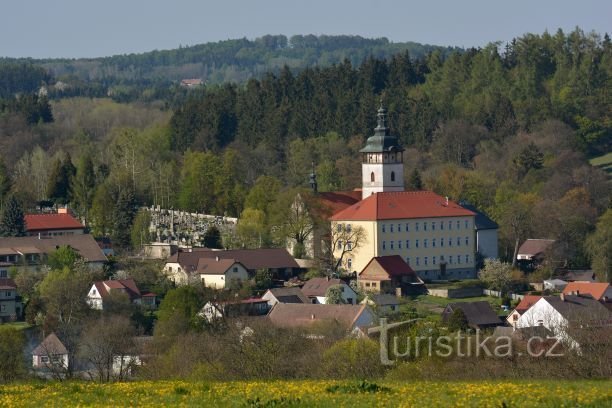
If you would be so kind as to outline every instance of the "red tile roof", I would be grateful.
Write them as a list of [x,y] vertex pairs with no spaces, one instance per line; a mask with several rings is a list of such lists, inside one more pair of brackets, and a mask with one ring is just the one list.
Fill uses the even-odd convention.
[[335,214],[343,210],[360,201],[363,193],[359,190],[353,190],[355,191],[337,192],[320,192],[317,196],[321,204],[329,210],[329,215]]
[[69,214],[29,214],[25,215],[26,229],[29,232],[52,230],[61,230],[84,229],[84,226],[79,221]]
[[412,277],[415,280],[417,280],[417,276],[414,270],[403,260],[401,256],[397,255],[392,255],[390,256],[384,256],[376,257],[372,258],[368,264],[364,268],[360,273],[360,274],[367,270],[369,265],[373,262],[377,262],[387,273],[391,277],[396,277],[400,278],[404,276]]
[[0,278],[0,289],[16,289],[16,285],[13,279],[7,278]]
[[115,280],[99,281],[94,283],[94,284],[102,298],[105,298],[110,295],[109,290],[117,289],[125,292],[131,300],[137,299],[141,297],[141,293],[133,279],[118,279],[120,280]]
[[534,295],[525,295],[523,299],[518,304],[515,309],[518,313],[522,315],[524,313],[539,300],[540,300],[542,296]]
[[451,201],[446,202],[445,198],[429,191],[405,191],[403,192],[386,192],[373,194],[370,196],[337,213],[330,218],[333,220],[346,221],[350,220],[357,221],[368,221],[392,219],[443,217],[475,216],[475,213],[462,207],[456,203]]
[[571,282],[564,288],[563,293],[565,295],[570,295],[577,291],[581,295],[588,295],[592,296],[596,300],[601,300],[606,292],[610,286],[608,283],[577,282]]

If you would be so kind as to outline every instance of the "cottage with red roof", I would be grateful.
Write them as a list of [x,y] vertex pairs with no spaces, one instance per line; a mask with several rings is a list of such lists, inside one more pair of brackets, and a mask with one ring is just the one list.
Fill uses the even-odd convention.
[[87,302],[92,309],[103,310],[104,306],[104,302],[109,300],[116,295],[118,297],[123,296],[131,303],[144,306],[151,309],[156,307],[156,294],[148,292],[141,293],[133,279],[119,279],[117,280],[98,281],[93,284],[87,296]]
[[612,302],[612,286],[608,283],[584,282],[569,282],[563,291],[563,294],[570,295],[589,296],[598,301]]
[[29,214],[25,215],[26,230],[26,234],[30,236],[53,236],[76,235],[84,234],[84,226],[75,218],[64,209],[60,209],[58,213],[46,214]]
[[361,289],[365,292],[380,294],[387,294],[400,295],[410,291],[409,286],[423,287],[423,282],[417,275],[413,269],[398,255],[374,257],[370,261],[357,277],[357,281]]
[[518,320],[525,312],[539,300],[543,296],[533,295],[525,295],[521,300],[514,310],[507,316],[506,321],[515,329]]

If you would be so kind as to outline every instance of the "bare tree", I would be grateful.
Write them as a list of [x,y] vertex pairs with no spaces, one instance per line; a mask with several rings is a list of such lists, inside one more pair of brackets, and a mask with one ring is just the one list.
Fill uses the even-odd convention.
[[330,267],[333,272],[337,272],[341,269],[349,270],[346,255],[357,252],[367,241],[367,236],[364,228],[360,226],[353,226],[350,224],[333,221],[331,224],[330,239],[328,243],[329,247],[328,254]]

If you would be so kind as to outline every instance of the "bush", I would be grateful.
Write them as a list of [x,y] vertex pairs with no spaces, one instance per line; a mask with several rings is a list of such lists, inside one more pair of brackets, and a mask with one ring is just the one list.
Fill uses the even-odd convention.
[[11,327],[0,327],[0,382],[10,382],[24,375],[25,371],[23,356],[23,349],[25,345],[25,338],[22,331]]

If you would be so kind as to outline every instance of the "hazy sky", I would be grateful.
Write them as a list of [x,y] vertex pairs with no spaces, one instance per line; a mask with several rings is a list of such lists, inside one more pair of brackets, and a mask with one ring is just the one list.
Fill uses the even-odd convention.
[[393,41],[413,41],[438,45],[481,46],[492,41],[507,41],[528,32],[541,34],[546,29],[554,33],[559,27],[568,32],[579,26],[586,31],[594,30],[602,34],[612,31],[612,0],[418,0],[299,0],[98,0],[1,0],[0,5],[0,56],[21,57],[92,57],[173,48],[213,41],[246,37],[251,39],[266,34],[352,34],[367,37],[386,37]]

